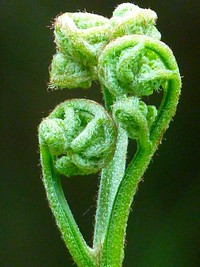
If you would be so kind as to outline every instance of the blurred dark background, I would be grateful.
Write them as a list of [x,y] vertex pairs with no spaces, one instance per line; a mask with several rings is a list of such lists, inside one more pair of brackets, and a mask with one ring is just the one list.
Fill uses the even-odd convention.
[[[38,0],[33,1],[23,0],[14,1],[0,0],[0,79],[1,83],[0,96],[1,103],[0,110],[1,153],[0,158],[1,165],[0,186],[0,267],[50,267],[73,266],[73,261],[68,253],[57,229],[48,206],[42,182],[39,161],[37,134],[37,127],[40,122],[56,104],[73,97],[85,97],[99,101],[101,97],[97,84],[88,90],[79,90],[47,91],[48,73],[48,67],[55,50],[52,31],[50,27],[54,17],[61,12],[70,11],[85,10],[110,17],[114,7],[122,1],[94,1]],[[135,198],[127,229],[125,267],[200,267],[200,183],[199,152],[199,104],[200,100],[199,77],[200,36],[199,32],[200,18],[200,0],[170,0],[166,1],[154,0],[139,0],[134,3],[144,8],[150,8],[156,11],[159,17],[157,25],[162,34],[162,40],[171,47],[177,59],[183,79],[182,95],[176,116],[166,134],[162,145],[157,152],[148,170]],[[67,197],[86,240],[91,244],[95,206],[98,184],[98,177],[89,176],[76,179],[65,179],[63,183]]]

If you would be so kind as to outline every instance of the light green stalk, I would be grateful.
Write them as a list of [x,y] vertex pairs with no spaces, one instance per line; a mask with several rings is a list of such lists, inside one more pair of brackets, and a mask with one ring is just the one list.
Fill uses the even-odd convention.
[[[53,58],[50,71],[50,88],[74,88],[79,87],[86,88],[90,87],[93,80],[98,80],[101,85],[105,103],[105,108],[92,100],[78,99],[68,100],[58,106],[47,118],[43,120],[39,128],[39,137],[43,178],[48,200],[65,243],[77,265],[87,267],[121,267],[124,256],[124,243],[127,223],[131,205],[139,183],[162,139],[163,135],[175,113],[179,98],[181,85],[181,80],[177,64],[173,54],[169,47],[159,40],[161,36],[155,26],[157,14],[149,9],[142,9],[135,5],[127,3],[117,6],[110,20],[98,15],[86,13],[66,13],[57,18],[55,22],[55,40],[57,47],[57,53]],[[85,175],[101,171],[101,176],[95,221],[93,247],[91,248],[87,245],[75,221],[61,188],[60,175],[70,176],[77,175]],[[143,97],[163,89],[163,98],[158,108],[152,105],[146,105],[143,101]],[[137,151],[130,164],[126,168],[126,159],[128,138],[134,139],[137,144]]]

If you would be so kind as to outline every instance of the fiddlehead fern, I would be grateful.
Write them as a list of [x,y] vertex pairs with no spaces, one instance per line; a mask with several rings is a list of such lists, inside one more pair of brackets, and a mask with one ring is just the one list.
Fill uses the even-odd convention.
[[63,236],[65,242],[78,266],[96,266],[95,259],[92,251],[86,244],[77,226],[63,193],[60,182],[60,174],[67,176],[80,175],[85,175],[98,172],[110,162],[113,156],[116,144],[117,131],[116,126],[113,120],[102,106],[95,102],[90,100],[80,99],[74,99],[65,102],[57,106],[53,112],[45,119],[41,123],[39,127],[39,137],[41,156],[41,162],[43,170],[43,179],[50,205]]
[[148,106],[143,102],[138,99],[140,98],[134,97],[130,97],[116,102],[113,106],[113,115],[115,119],[121,127],[125,129],[131,139],[135,139],[140,142],[140,144],[144,143],[149,141],[149,130],[157,114],[157,109],[153,106]]
[[169,63],[173,56],[167,46],[163,43],[150,37],[139,35],[132,35],[119,38],[115,41],[109,44],[105,49],[99,59],[99,79],[109,90],[113,94],[117,96],[122,96],[125,94],[129,94],[139,96],[151,95],[153,91],[159,90],[160,86],[165,87],[167,81],[178,75],[177,69],[174,65],[170,70]]
[[79,99],[72,99],[61,104],[51,113],[47,119],[43,120],[39,128],[40,143],[47,146],[53,158],[55,165],[55,169],[61,174],[66,176],[81,175],[85,175],[98,172],[106,166],[111,160],[113,156],[115,148],[117,134],[116,127],[112,119],[104,109],[103,107],[91,100]]
[[[151,37],[139,35],[134,35],[130,36],[125,36],[117,39],[106,47],[99,59],[99,79],[108,90],[115,96],[116,100],[113,106],[113,115],[118,124],[126,130],[129,136],[137,141],[137,151],[132,161],[128,167],[119,185],[115,196],[106,234],[102,254],[102,266],[121,266],[123,255],[123,247],[125,231],[125,226],[127,221],[131,203],[139,182],[162,138],[163,134],[168,127],[170,121],[175,112],[180,92],[181,81],[179,72],[176,61],[170,49],[163,43]],[[139,99],[143,96],[149,95],[163,88],[164,95],[158,111],[152,106],[147,106]],[[114,248],[111,244],[117,244]]]
[[[91,267],[120,267],[123,260],[123,250],[126,227],[131,204],[139,183],[170,122],[176,110],[180,93],[181,81],[177,64],[173,54],[169,47],[160,41],[161,35],[155,26],[157,18],[156,13],[149,9],[143,9],[133,4],[127,3],[118,6],[114,11],[110,20],[101,16],[87,13],[66,13],[56,18],[54,25],[55,42],[57,50],[50,68],[50,88],[89,88],[93,80],[99,80],[102,90],[107,111],[97,103],[90,100],[80,99],[69,100],[57,106],[55,110],[42,122],[39,128],[39,137],[44,184],[46,189],[49,202],[65,242],[78,266]],[[69,177],[76,175],[85,175],[98,172],[102,170],[95,220],[93,248],[88,247],[82,236],[65,199],[60,182],[60,174]],[[163,89],[163,98],[159,107],[145,104],[143,96],[148,96]],[[130,164],[126,167],[126,157],[128,141],[128,137],[135,140],[137,144],[137,151]]]
[[75,88],[79,87],[86,88],[90,87],[92,80],[96,79],[96,68],[98,56],[103,46],[108,42],[109,36],[108,26],[109,20],[101,16],[88,13],[64,13],[55,20],[54,26],[55,42],[57,46],[57,54],[53,58],[50,73],[50,87],[55,88]]
[[111,36],[111,40],[126,35],[138,34],[150,36],[154,38],[159,39],[161,38],[161,35],[155,26],[157,18],[157,14],[153,11],[149,9],[145,9],[141,8],[136,5],[129,3],[119,5],[113,12],[113,16],[110,20],[110,22],[113,28],[112,31]]
[[60,52],[77,60],[83,62],[83,64],[89,64],[94,65],[97,61],[99,52],[109,39],[109,34],[107,30],[109,25],[109,20],[101,16],[93,14],[79,12],[81,13],[65,13],[57,18],[54,25],[55,29],[54,33],[55,35],[55,41]]
[[155,26],[157,16],[155,12],[149,9],[143,9],[133,4],[122,4],[117,7],[113,13],[113,16],[110,20],[101,16],[88,13],[66,13],[56,18],[54,25],[55,42],[57,46],[57,53],[53,58],[50,70],[50,88],[68,88],[70,89],[79,87],[84,88],[90,87],[93,80],[97,80],[97,70],[98,58],[107,44],[112,40],[125,35],[140,34],[150,36],[154,38],[160,39],[160,34]]

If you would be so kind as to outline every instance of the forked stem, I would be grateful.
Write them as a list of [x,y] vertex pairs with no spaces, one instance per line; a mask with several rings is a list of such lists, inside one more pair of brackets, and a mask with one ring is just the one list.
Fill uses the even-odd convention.
[[133,197],[137,191],[138,185],[142,177],[150,162],[152,157],[156,150],[159,144],[163,134],[167,128],[171,119],[175,113],[180,93],[180,78],[177,76],[174,80],[170,81],[167,89],[164,94],[163,100],[161,104],[157,119],[152,127],[149,144],[143,146],[139,146],[135,155],[132,161],[129,165],[120,183],[113,202],[112,209],[110,213],[109,222],[106,231],[106,233],[102,249],[101,260],[100,266],[103,267],[111,266],[114,267],[120,267],[122,263],[124,256],[124,242],[128,218]]
[[122,178],[123,178],[126,164],[126,158],[128,141],[128,137],[126,131],[121,128],[119,128],[118,136],[115,154],[112,161],[110,163],[106,168],[102,170],[98,199],[97,204],[97,209],[95,218],[95,222],[94,239],[93,244],[95,249],[100,250],[104,241],[106,232],[108,225],[113,204],[117,190]]
[[[39,126],[39,138],[43,179],[49,203],[65,243],[69,250],[74,260],[79,267],[121,267],[124,256],[124,242],[128,218],[132,201],[141,179],[162,139],[163,135],[175,113],[180,93],[181,81],[177,64],[172,52],[163,42],[159,41],[161,36],[155,26],[157,16],[155,12],[149,9],[142,9],[133,4],[127,3],[118,6],[115,10],[111,19],[88,13],[66,13],[56,18],[54,29],[56,48],[56,54],[53,58],[50,70],[50,88],[89,88],[94,80],[98,80],[102,88],[106,109],[94,101],[83,99],[76,99],[68,100],[58,105],[55,109]],[[78,227],[64,195],[60,180],[60,174],[69,177],[76,175],[86,175],[100,172],[101,176],[95,221],[93,247],[91,248],[87,245]],[[144,103],[141,97],[150,95],[162,88],[165,93],[159,108]],[[136,153],[126,170],[126,158],[128,138],[134,139],[137,143]]]

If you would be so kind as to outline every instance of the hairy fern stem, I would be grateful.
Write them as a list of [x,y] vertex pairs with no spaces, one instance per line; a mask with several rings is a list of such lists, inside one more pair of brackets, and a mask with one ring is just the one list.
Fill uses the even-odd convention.
[[[133,4],[126,3],[118,6],[110,19],[98,15],[87,13],[65,13],[55,19],[54,28],[56,53],[53,57],[50,69],[50,88],[89,88],[94,80],[99,82],[102,89],[105,104],[105,108],[95,101],[84,99],[73,99],[65,101],[57,106],[41,123],[38,129],[43,180],[50,206],[63,239],[77,265],[81,267],[122,267],[124,256],[124,243],[128,218],[132,201],[140,182],[174,114],[179,100],[181,81],[179,70],[174,55],[168,46],[160,41],[161,35],[156,27],[157,14],[149,9],[143,9]],[[95,219],[93,244],[92,248],[87,245],[74,218],[63,192],[60,179],[61,175],[68,177],[76,175],[86,175],[101,172],[101,177]],[[163,97],[158,108],[153,105],[148,105],[144,102],[143,98],[163,89]],[[128,139],[134,139],[137,145],[137,150],[130,164],[126,166]]]

